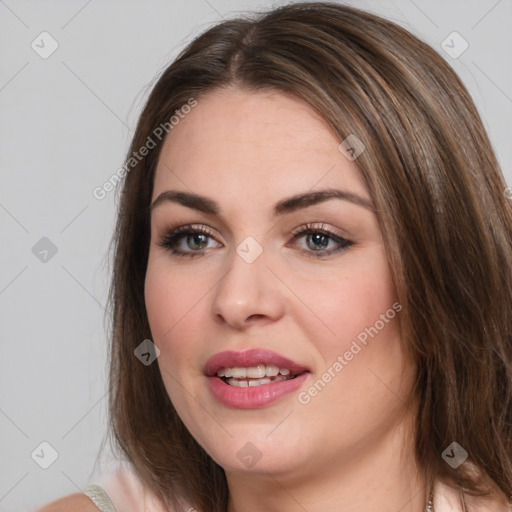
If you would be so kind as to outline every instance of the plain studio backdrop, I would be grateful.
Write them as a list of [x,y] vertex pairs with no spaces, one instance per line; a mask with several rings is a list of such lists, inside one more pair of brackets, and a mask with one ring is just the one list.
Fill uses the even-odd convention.
[[[97,457],[106,430],[107,350],[104,311],[109,280],[106,256],[115,217],[117,193],[94,194],[122,165],[140,111],[155,75],[161,71],[193,37],[218,21],[244,11],[265,9],[285,3],[260,0],[107,1],[93,0],[52,1],[0,0],[0,109],[1,171],[0,194],[1,257],[0,267],[1,348],[0,379],[0,512],[25,511],[65,494],[75,493],[111,467],[108,449],[101,458]],[[512,185],[512,74],[510,65],[512,0],[360,0],[346,3],[378,13],[408,29],[435,48],[456,69],[478,105],[509,185]]]

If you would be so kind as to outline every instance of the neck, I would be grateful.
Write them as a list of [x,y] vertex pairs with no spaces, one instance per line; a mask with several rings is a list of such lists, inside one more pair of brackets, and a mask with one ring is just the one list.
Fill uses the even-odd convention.
[[[428,491],[426,481],[413,459],[414,450],[404,428],[398,427],[377,440],[367,440],[359,447],[352,447],[350,451],[333,455],[332,460],[310,461],[302,467],[279,471],[263,470],[258,473],[250,472],[235,472],[227,474],[227,478],[230,497],[227,512],[247,512],[303,510],[309,512],[398,512],[425,512]],[[289,459],[293,461],[293,454]]]

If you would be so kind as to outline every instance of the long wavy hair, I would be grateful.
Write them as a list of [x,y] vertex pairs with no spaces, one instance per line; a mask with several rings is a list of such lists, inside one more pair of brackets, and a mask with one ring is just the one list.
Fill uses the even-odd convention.
[[[225,474],[188,432],[169,400],[157,364],[142,365],[133,352],[144,339],[152,339],[144,301],[144,284],[150,240],[150,206],[155,170],[162,144],[154,135],[156,127],[163,126],[192,98],[200,104],[202,96],[218,88],[237,87],[250,92],[272,90],[290,94],[314,107],[342,141],[352,133],[367,147],[356,161],[376,207],[398,300],[403,308],[400,325],[403,348],[417,364],[417,373],[410,399],[416,399],[415,456],[430,483],[436,479],[478,497],[490,492],[490,481],[508,496],[512,495],[512,202],[505,196],[506,185],[487,135],[471,97],[451,67],[433,49],[401,27],[374,14],[334,3],[295,3],[263,13],[221,22],[192,41],[159,77],[143,109],[126,159],[128,171],[122,185],[116,229],[112,240],[113,272],[109,300],[111,350],[109,407],[111,444],[130,463],[136,475],[169,509],[185,502],[204,512],[226,512],[228,491]],[[454,440],[468,452],[468,461],[454,470],[441,455]],[[157,144],[141,158],[140,148],[148,144],[148,136]]]

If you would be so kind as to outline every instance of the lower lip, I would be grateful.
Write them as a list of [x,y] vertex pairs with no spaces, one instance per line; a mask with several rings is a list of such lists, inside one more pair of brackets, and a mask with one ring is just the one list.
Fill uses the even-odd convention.
[[249,409],[262,408],[275,402],[299,388],[307,378],[308,373],[306,372],[292,379],[269,383],[251,387],[238,387],[227,384],[218,377],[208,377],[210,389],[214,397],[222,404],[228,407],[240,409]]

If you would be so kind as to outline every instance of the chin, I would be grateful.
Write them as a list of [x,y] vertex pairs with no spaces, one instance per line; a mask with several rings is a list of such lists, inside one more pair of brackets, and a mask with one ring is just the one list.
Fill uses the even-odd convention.
[[293,452],[293,448],[271,452],[266,450],[262,451],[256,448],[254,444],[248,442],[236,453],[232,453],[227,456],[223,454],[218,457],[212,457],[228,474],[233,473],[270,474],[274,475],[287,474],[297,470],[300,465],[295,456],[291,457],[288,455]]
[[219,439],[209,439],[202,445],[207,452],[227,473],[232,472],[268,473],[276,474],[290,472],[300,466],[300,461],[311,459],[303,452],[306,447],[297,432],[293,433],[280,426],[276,427],[279,422],[261,423],[257,425],[233,425],[232,429],[228,423],[225,427],[233,437],[224,436],[223,442],[219,444]]

